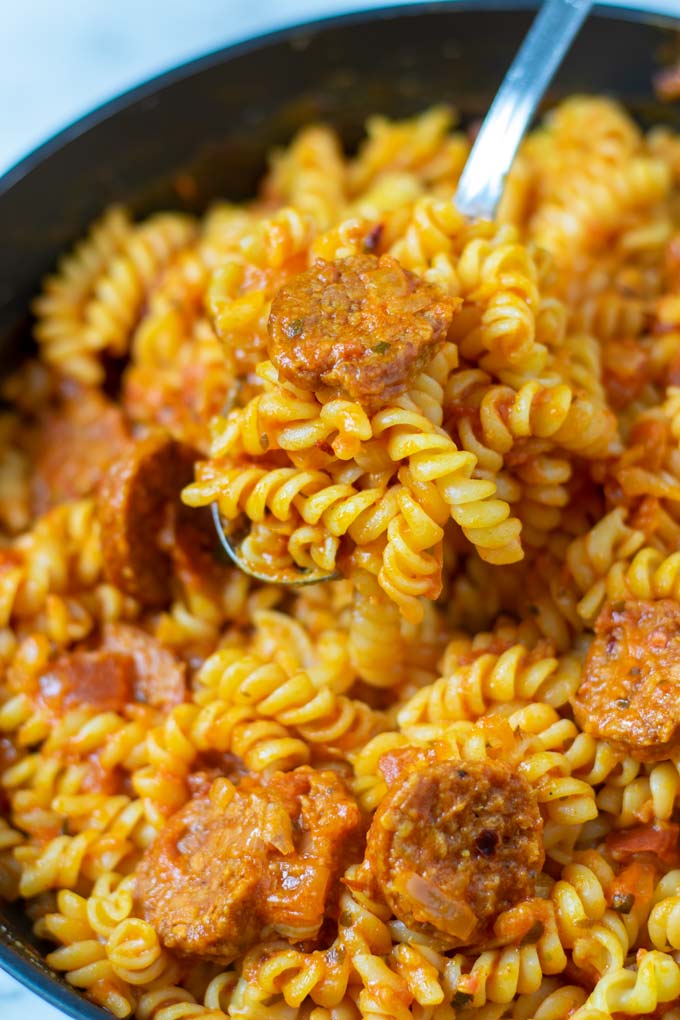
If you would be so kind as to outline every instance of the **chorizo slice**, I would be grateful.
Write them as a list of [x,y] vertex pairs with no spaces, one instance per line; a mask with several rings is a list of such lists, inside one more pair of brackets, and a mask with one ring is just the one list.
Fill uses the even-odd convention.
[[116,622],[105,624],[102,633],[102,646],[111,653],[129,658],[133,667],[132,681],[135,700],[166,711],[185,700],[186,692],[186,665],[180,662],[171,650],[161,644],[154,636],[134,625]]
[[158,607],[169,603],[172,560],[161,544],[161,536],[170,511],[178,512],[181,489],[192,480],[196,452],[166,435],[151,435],[134,443],[125,454],[112,464],[102,481],[98,494],[98,515],[101,526],[104,569],[107,578],[111,583],[147,606]]
[[572,700],[575,719],[584,731],[606,741],[640,761],[657,761],[666,758],[680,746],[680,605],[669,598],[656,601],[635,600],[605,605],[595,624],[595,635],[584,664],[582,681]]
[[61,502],[77,499],[93,494],[112,461],[118,458],[131,440],[121,410],[97,391],[83,389],[63,401],[58,408],[50,410],[39,422],[30,443],[33,450],[34,470],[32,481],[32,505],[34,513],[42,514]]
[[145,918],[153,924],[164,944],[177,953],[228,962],[262,938],[279,936],[294,942],[315,937],[328,913],[336,910],[339,877],[351,860],[361,858],[363,826],[359,809],[337,774],[304,767],[289,773],[277,773],[267,781],[251,776],[244,778],[229,800],[224,796],[226,779],[215,781],[209,795],[196,798],[171,817],[142,858],[136,872],[136,900]]
[[173,575],[188,593],[200,593],[210,600],[218,600],[232,568],[229,563],[224,562],[224,556],[220,548],[211,512],[208,507],[190,508],[182,504],[178,509],[163,545],[171,558]]
[[393,257],[364,254],[329,262],[320,259],[310,269],[295,276],[279,290],[273,299],[269,321],[269,355],[283,378],[306,390],[315,390],[325,386],[362,404],[369,412],[377,409],[406,390],[410,382],[427,363],[445,339],[455,310],[460,306],[460,299],[450,297],[404,268]]
[[376,812],[367,837],[367,860],[392,912],[412,929],[434,937],[450,947],[479,945],[491,936],[498,914],[535,895],[535,880],[543,865],[542,821],[537,801],[527,781],[503,762],[442,761],[408,772],[392,785]]
[[131,656],[116,650],[100,650],[96,651],[75,651],[58,659],[39,678],[38,700],[53,714],[59,716],[70,709],[83,705],[94,708],[101,712],[113,711],[120,712],[126,704],[134,700],[133,684],[134,676],[134,662]]
[[672,64],[663,68],[656,72],[653,78],[654,91],[657,98],[663,102],[672,102],[680,99],[680,61],[677,61]]

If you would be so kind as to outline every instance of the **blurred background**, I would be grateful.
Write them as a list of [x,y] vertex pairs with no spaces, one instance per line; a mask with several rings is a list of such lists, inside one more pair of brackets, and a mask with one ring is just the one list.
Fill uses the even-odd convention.
[[[248,36],[296,22],[354,9],[388,6],[389,0],[191,0],[91,0],[2,0],[2,50],[0,78],[0,174],[48,136],[107,99],[176,64]],[[680,0],[653,0],[655,10],[680,13]],[[637,6],[651,5],[652,0],[639,0]],[[629,5],[633,0],[619,0],[620,5]]]
[[44,139],[105,100],[170,67],[243,38],[296,22],[353,9],[388,6],[388,0],[269,0],[162,0],[58,0],[1,0],[3,52],[0,69],[0,174]]
[[[397,0],[253,0],[249,0],[160,0],[2,0],[2,57],[0,69],[0,174],[56,131],[111,97],[181,62],[249,36],[297,22],[356,9],[386,6]],[[60,1014],[0,971],[0,1020],[59,1020]],[[635,0],[634,5],[680,15],[680,0]],[[619,6],[633,6],[633,0],[619,0]]]

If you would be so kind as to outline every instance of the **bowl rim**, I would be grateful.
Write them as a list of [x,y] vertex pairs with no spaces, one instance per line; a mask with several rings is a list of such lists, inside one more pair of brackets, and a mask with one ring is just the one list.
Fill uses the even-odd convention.
[[[540,0],[432,0],[407,0],[407,2],[369,8],[358,7],[349,11],[298,22],[256,34],[188,59],[146,79],[103,102],[50,135],[20,158],[0,175],[0,198],[38,166],[67,144],[125,108],[151,97],[158,91],[192,76],[196,73],[269,45],[293,41],[298,37],[335,28],[362,24],[368,21],[416,17],[421,14],[446,9],[452,13],[460,11],[529,11],[538,9]],[[680,17],[633,4],[624,6],[617,3],[595,3],[587,18],[593,17],[642,23],[680,31]]]
[[20,983],[25,988],[64,1014],[77,1020],[111,1020],[112,1013],[86,999],[83,993],[60,982],[56,972],[48,973],[49,968],[42,957],[32,962],[12,947],[11,942],[21,942],[10,933],[0,929],[0,969]]
[[[135,103],[150,99],[156,93],[197,73],[268,46],[298,40],[311,34],[373,21],[403,19],[446,10],[452,13],[478,11],[529,11],[538,9],[540,0],[413,0],[370,8],[357,7],[348,11],[293,23],[247,37],[190,58],[146,79],[103,102],[49,136],[8,168],[0,177],[0,199],[24,178],[69,143]],[[63,1013],[78,1020],[110,1020],[110,1012],[87,1000],[82,993],[61,983],[37,953],[34,963],[13,946],[25,944],[5,928],[0,918],[0,968],[17,980],[26,988]],[[632,4],[624,6],[616,3],[596,3],[588,17],[644,24],[680,32],[680,16]]]

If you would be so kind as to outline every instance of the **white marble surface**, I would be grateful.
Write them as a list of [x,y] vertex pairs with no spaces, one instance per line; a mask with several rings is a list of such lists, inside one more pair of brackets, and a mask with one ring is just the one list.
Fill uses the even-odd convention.
[[[0,174],[45,138],[101,102],[168,67],[228,43],[285,24],[362,7],[382,7],[388,0],[269,0],[162,0],[57,0],[0,0],[3,44],[0,77]],[[0,971],[0,1020],[57,1020],[62,1015]],[[638,4],[680,15],[680,0],[638,0]]]

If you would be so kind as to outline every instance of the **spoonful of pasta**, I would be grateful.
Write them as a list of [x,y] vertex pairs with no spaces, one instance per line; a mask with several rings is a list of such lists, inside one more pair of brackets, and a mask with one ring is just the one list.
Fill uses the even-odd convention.
[[[266,391],[244,409],[234,409],[213,459],[199,466],[196,481],[185,490],[183,499],[191,506],[211,505],[216,530],[224,551],[243,572],[259,580],[281,584],[309,584],[340,577],[346,535],[354,542],[354,565],[381,573],[381,586],[389,585],[386,561],[393,556],[400,576],[414,577],[413,592],[422,595],[425,576],[433,573],[428,550],[442,540],[438,499],[488,562],[509,564],[521,558],[520,526],[489,478],[472,477],[477,458],[454,445],[435,414],[422,425],[428,389],[439,384],[422,374],[435,358],[448,359],[449,371],[457,366],[456,346],[445,339],[462,302],[399,264],[398,258],[373,253],[368,235],[361,250],[347,258],[318,262],[286,283],[273,299],[269,325],[269,360],[257,368]],[[589,10],[592,0],[546,0],[515,58],[481,126],[458,183],[453,203],[462,220],[493,221],[516,152],[540,101]],[[277,422],[276,442],[259,426],[260,418]],[[423,392],[414,404],[406,391],[415,386]]]

